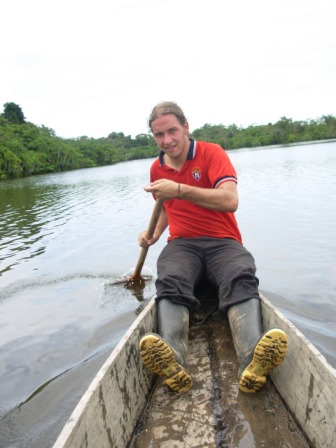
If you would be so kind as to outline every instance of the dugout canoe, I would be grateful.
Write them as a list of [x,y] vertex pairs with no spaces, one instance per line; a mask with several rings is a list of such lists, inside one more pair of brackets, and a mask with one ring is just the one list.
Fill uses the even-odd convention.
[[202,323],[202,315],[190,327],[188,360],[190,372],[193,378],[193,388],[185,394],[176,394],[144,368],[138,352],[139,339],[147,332],[156,331],[157,321],[155,300],[151,299],[97,374],[72,414],[52,448],[107,447],[121,448],[222,447],[293,447],[336,448],[336,372],[317,349],[269,301],[265,296],[261,295],[264,328],[280,327],[287,333],[289,344],[288,353],[282,365],[273,371],[264,387],[256,394],[245,394],[239,391],[237,377],[238,367],[227,321],[214,314]]

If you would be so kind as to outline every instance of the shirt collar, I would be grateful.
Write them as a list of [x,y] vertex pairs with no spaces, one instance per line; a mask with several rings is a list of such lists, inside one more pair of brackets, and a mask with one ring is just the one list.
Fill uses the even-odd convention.
[[[190,140],[190,143],[187,158],[186,160],[191,160],[195,157],[196,151],[196,141],[192,139],[188,139]],[[164,154],[165,154],[161,149],[159,156],[160,166],[163,166],[164,164]]]

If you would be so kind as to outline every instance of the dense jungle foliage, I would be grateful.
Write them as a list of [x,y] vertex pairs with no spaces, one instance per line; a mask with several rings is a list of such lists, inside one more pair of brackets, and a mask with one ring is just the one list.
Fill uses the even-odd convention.
[[[141,134],[133,138],[121,132],[112,132],[106,137],[96,139],[85,136],[71,139],[58,138],[52,129],[44,126],[38,126],[26,121],[20,106],[14,103],[5,103],[3,112],[0,116],[0,180],[29,176],[36,174],[48,173],[114,164],[123,161],[146,158],[152,158],[158,155],[158,150],[152,136],[148,134]],[[198,140],[216,142],[227,150],[250,147],[264,146],[330,139],[336,138],[336,117],[328,115],[316,120],[302,121],[293,121],[289,118],[283,117],[274,124],[270,123],[266,125],[251,125],[246,128],[242,128],[234,124],[227,126],[221,124],[217,125],[206,124],[202,127],[192,132],[192,137]]]

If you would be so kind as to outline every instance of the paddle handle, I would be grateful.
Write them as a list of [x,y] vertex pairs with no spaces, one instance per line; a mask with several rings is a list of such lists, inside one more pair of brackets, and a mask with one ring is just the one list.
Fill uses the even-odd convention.
[[[147,238],[150,239],[152,238],[159,218],[160,216],[163,204],[163,199],[158,198],[155,203],[155,204],[149,224],[147,231]],[[147,254],[149,247],[143,247],[141,250],[138,261],[132,276],[134,278],[140,276],[143,267]]]

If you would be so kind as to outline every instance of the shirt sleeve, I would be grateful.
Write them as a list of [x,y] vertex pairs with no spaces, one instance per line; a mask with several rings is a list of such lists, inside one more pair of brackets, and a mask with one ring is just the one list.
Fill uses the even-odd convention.
[[213,188],[218,188],[223,182],[232,181],[237,183],[237,176],[235,168],[234,168],[228,155],[225,150],[216,144],[209,144],[209,146],[205,152],[207,160],[206,161],[209,180]]

